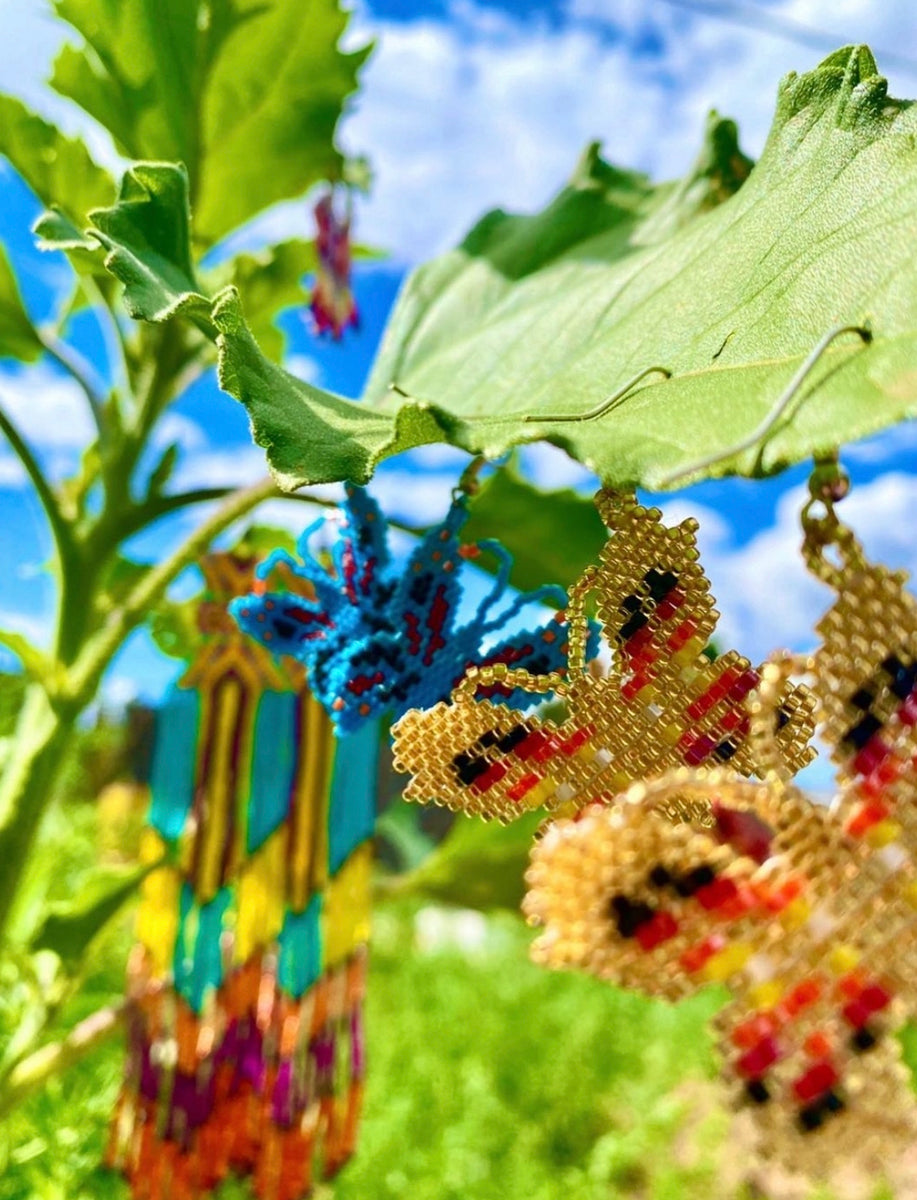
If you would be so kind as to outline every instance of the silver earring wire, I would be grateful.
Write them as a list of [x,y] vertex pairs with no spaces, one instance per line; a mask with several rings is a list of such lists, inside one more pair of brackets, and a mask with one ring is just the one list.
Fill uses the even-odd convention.
[[590,421],[600,418],[610,411],[627,396],[636,385],[650,374],[659,373],[669,379],[672,373],[668,368],[653,366],[643,369],[615,392],[594,408],[583,414],[527,414],[522,420],[532,423],[545,423],[566,422],[573,423]]
[[844,333],[856,333],[866,346],[872,341],[872,332],[864,325],[845,324],[833,328],[825,333],[800,366],[767,416],[746,438],[727,449],[699,461],[662,479],[658,485],[662,488],[667,488],[696,473],[753,447],[764,440],[779,421],[799,391],[808,375],[833,341]]

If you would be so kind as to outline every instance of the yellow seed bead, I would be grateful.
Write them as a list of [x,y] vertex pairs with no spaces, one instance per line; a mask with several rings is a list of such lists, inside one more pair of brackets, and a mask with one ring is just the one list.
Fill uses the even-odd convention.
[[917,880],[914,880],[905,886],[903,890],[903,896],[906,902],[917,909]]
[[710,958],[705,965],[704,973],[707,978],[713,981],[722,982],[741,969],[752,953],[752,947],[747,943],[740,942],[726,947]]
[[800,928],[807,921],[811,914],[811,909],[808,903],[802,898],[797,898],[788,905],[781,913],[779,919],[784,928],[790,931]]
[[896,840],[902,832],[900,824],[889,819],[885,819],[872,826],[866,833],[866,839],[872,847],[879,848],[885,846]]
[[769,980],[749,989],[748,998],[751,1005],[756,1009],[765,1010],[774,1008],[783,997],[785,989],[782,983],[777,980]]
[[536,809],[546,803],[556,792],[558,785],[557,781],[550,777],[546,778],[529,790],[521,800],[529,809]]
[[696,637],[689,640],[685,645],[672,656],[675,663],[679,665],[690,663],[697,659],[706,644],[704,639]]
[[622,792],[627,790],[633,782],[633,778],[627,773],[622,771],[618,771],[612,777],[610,781],[612,787],[615,792]]
[[838,975],[842,975],[855,968],[860,960],[860,955],[854,947],[848,944],[840,944],[833,949],[828,957],[829,965],[832,971]]
[[675,723],[668,725],[662,729],[661,734],[663,740],[670,745],[674,745],[678,743],[683,733],[683,729]]
[[639,704],[648,705],[654,702],[658,695],[658,689],[652,684],[647,684],[635,694],[635,699]]

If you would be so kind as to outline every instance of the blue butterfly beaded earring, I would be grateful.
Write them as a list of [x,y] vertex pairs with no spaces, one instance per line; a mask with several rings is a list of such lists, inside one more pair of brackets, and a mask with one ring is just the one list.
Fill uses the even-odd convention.
[[[456,488],[447,516],[424,535],[403,568],[393,562],[388,545],[385,522],[377,504],[362,487],[348,487],[340,527],[327,564],[314,554],[311,545],[314,535],[329,524],[324,518],[306,529],[298,542],[298,559],[278,550],[258,569],[260,579],[288,572],[298,582],[296,591],[260,591],[232,603],[231,610],[242,629],[278,655],[289,655],[305,665],[313,691],[341,736],[384,714],[397,718],[411,708],[426,708],[447,696],[471,667],[502,665],[545,676],[566,666],[567,638],[563,609],[568,598],[560,587],[547,585],[509,599],[511,556],[496,540],[463,546],[459,534],[469,518],[469,488]],[[499,563],[493,586],[470,621],[460,625],[457,615],[462,593],[461,562],[482,552],[490,553]],[[545,623],[490,644],[491,639],[531,603],[554,605],[561,611]],[[487,691],[512,707],[532,702],[527,692],[493,685]],[[587,651],[594,656],[597,640],[592,630]],[[312,598],[303,597],[303,582],[312,590]]]

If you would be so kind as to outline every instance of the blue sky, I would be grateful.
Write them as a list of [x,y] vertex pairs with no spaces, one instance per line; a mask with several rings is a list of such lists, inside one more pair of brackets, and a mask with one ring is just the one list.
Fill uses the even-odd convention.
[[[355,286],[364,326],[340,345],[315,342],[296,313],[287,315],[292,369],[344,395],[358,395],[398,286],[409,266],[453,245],[482,212],[497,205],[522,212],[539,207],[561,186],[586,141],[600,137],[611,160],[665,179],[683,171],[693,158],[706,113],[712,106],[739,120],[744,148],[757,155],[770,122],[777,81],[786,71],[810,69],[821,52],[784,36],[689,9],[671,0],[375,0],[358,8],[350,36],[356,44],[372,34],[379,44],[363,76],[363,93],[340,133],[345,149],[372,157],[376,178],[372,195],[358,207],[358,237],[389,251],[386,262],[358,265]],[[701,546],[722,612],[722,639],[755,657],[782,643],[799,649],[811,643],[811,625],[830,598],[806,577],[798,557],[797,517],[806,471],[801,467],[765,484],[734,481],[702,485],[664,501],[673,518],[692,513],[701,518]],[[917,507],[916,433],[907,425],[852,449],[844,456],[857,484],[845,509],[875,557],[916,570],[917,550],[911,515]],[[879,50],[915,46],[913,65],[895,60],[887,69],[894,94],[917,94],[917,23],[912,0],[740,0],[696,0],[698,7],[766,21],[795,22],[823,35],[824,47],[865,40]],[[0,447],[0,550],[5,567],[0,594],[0,622],[46,638],[55,597],[43,567],[50,546],[42,517],[11,455]],[[242,483],[264,473],[263,455],[249,441],[244,412],[207,381],[176,405],[160,438],[182,444],[181,485]],[[41,85],[66,30],[51,19],[42,0],[0,0],[0,89],[20,94],[70,130],[84,130],[99,156],[112,158],[103,136]],[[0,361],[0,394],[52,472],[72,469],[89,423],[69,382],[44,363],[26,373]],[[35,250],[27,230],[38,208],[25,187],[1,165],[0,235],[18,269],[32,316],[46,320],[66,280],[66,265]],[[439,446],[385,464],[375,489],[391,513],[421,521],[444,510],[461,456]],[[134,637],[109,674],[106,693],[114,700],[137,694],[155,700],[174,671],[141,634]],[[526,453],[527,470],[544,485],[593,486],[594,480],[558,452],[540,447]],[[306,209],[299,205],[275,209],[249,234],[250,241],[309,230]],[[162,556],[191,522],[182,517],[146,536],[132,547],[137,555]],[[87,320],[76,332],[77,344],[104,371],[104,348]],[[303,521],[302,505],[274,504],[264,517],[292,526]]]

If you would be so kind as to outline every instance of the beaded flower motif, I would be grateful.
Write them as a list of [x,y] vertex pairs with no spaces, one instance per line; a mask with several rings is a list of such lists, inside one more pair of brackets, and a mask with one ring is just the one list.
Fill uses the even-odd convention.
[[[264,592],[232,602],[231,610],[242,629],[279,655],[291,655],[306,666],[312,692],[329,713],[339,733],[351,732],[381,713],[400,715],[411,707],[431,705],[450,692],[471,665],[502,664],[544,674],[560,669],[566,661],[566,630],[562,611],[542,626],[506,637],[492,648],[484,649],[487,640],[533,601],[564,607],[567,595],[558,587],[549,584],[505,604],[512,558],[499,543],[489,540],[463,547],[458,535],[468,518],[467,496],[458,494],[443,522],[426,533],[403,569],[393,565],[387,545],[385,523],[378,506],[362,488],[351,487],[342,508],[343,522],[332,550],[330,569],[311,553],[310,540],[316,531],[327,526],[323,518],[308,528],[298,541],[299,562],[283,551],[274,552],[257,570],[262,579],[280,567],[309,584],[315,593],[312,601],[294,592]],[[462,591],[458,576],[461,562],[481,551],[494,555],[501,563],[494,585],[470,622],[459,626],[456,617]],[[532,702],[528,692],[494,685],[491,689],[508,706]],[[596,637],[588,635],[593,654]]]
[[[917,604],[904,587],[904,576],[867,562],[849,532],[838,526],[829,532],[844,561],[838,569],[824,556],[825,530],[806,544],[810,565],[839,595],[817,628],[824,642],[805,667],[813,678],[821,731],[838,770],[839,793],[830,809],[812,802],[790,783],[773,743],[771,716],[785,669],[766,667],[756,721],[756,753],[767,774],[759,785],[726,771],[672,773],[647,785],[637,784],[612,807],[593,805],[573,820],[556,821],[533,851],[524,910],[543,930],[532,956],[550,967],[579,968],[615,983],[674,1000],[713,980],[727,985],[733,997],[714,1023],[735,1103],[753,1114],[761,1154],[815,1178],[830,1175],[835,1163],[879,1172],[917,1137],[917,1099],[908,1082],[895,1032],[914,1005],[917,964]],[[672,822],[672,816],[706,807],[709,827]]]
[[[658,509],[646,509],[634,499],[600,491],[595,502],[611,534],[598,560],[573,587],[569,604],[570,660],[565,680],[504,667],[473,669],[449,700],[426,711],[410,710],[393,729],[396,768],[412,776],[404,794],[410,800],[439,803],[460,811],[507,820],[539,806],[555,812],[577,809],[602,796],[610,799],[636,781],[672,767],[727,762],[743,775],[752,773],[755,762],[746,744],[749,726],[744,700],[757,686],[761,675],[745,658],[730,650],[713,660],[705,653],[718,616],[696,549],[696,521],[667,528]],[[811,702],[804,688],[785,686],[777,706],[778,742],[793,771],[810,759]],[[505,704],[475,698],[495,683],[540,694],[552,690],[564,698],[568,715],[562,722],[512,712]],[[612,658],[606,676],[585,671],[585,602],[592,596]]]

